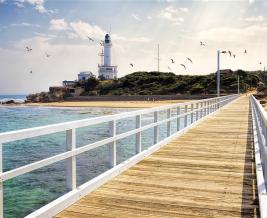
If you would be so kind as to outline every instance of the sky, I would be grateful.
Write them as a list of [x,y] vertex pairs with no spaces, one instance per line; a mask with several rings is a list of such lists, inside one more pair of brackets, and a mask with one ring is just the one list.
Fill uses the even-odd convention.
[[[121,77],[132,72],[141,70],[150,71],[157,70],[157,47],[159,43],[160,53],[160,71],[194,75],[212,73],[216,71],[217,50],[231,50],[236,56],[236,59],[227,54],[221,54],[221,69],[230,69],[258,70],[267,67],[267,28],[267,0],[165,0],[41,0],[0,0],[0,94],[27,94],[48,90],[49,86],[61,85],[63,80],[75,80],[79,71],[92,71],[97,77],[97,67],[100,62],[99,54],[101,47],[99,43],[107,32],[111,34],[112,44],[112,65],[118,65],[118,76]],[[29,52],[25,51],[27,46],[33,50]],[[87,36],[93,38],[94,42],[88,40]],[[206,46],[200,46],[200,41],[204,42]],[[185,64],[186,70],[179,64]],[[186,58],[192,59],[193,64]],[[176,63],[171,63],[172,58]],[[243,53],[246,48],[247,54]],[[52,55],[47,58],[46,54]],[[134,64],[131,68],[130,63]]]

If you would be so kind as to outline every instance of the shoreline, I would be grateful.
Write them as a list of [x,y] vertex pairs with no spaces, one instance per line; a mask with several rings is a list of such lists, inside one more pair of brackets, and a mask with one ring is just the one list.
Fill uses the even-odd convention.
[[[81,107],[86,108],[94,107],[105,108],[150,108],[164,105],[168,104],[181,103],[191,101],[191,100],[186,99],[184,100],[174,100],[154,101],[68,101],[60,102],[40,103],[31,103],[21,104],[21,106],[38,107],[70,107],[70,108],[74,107],[81,108]],[[13,105],[8,105],[11,106]]]

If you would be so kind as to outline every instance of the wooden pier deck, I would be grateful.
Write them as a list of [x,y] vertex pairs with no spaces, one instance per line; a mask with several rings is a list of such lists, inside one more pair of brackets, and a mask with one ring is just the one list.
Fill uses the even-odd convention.
[[193,128],[161,149],[105,184],[60,213],[56,217],[172,217],[258,217],[258,204],[256,186],[256,180],[254,171],[253,140],[251,130],[251,113],[249,103],[249,98],[244,96],[235,101]]

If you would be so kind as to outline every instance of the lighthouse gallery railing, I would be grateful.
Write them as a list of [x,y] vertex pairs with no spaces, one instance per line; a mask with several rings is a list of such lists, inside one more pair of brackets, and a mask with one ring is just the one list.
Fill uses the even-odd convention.
[[[67,186],[70,191],[62,196],[27,216],[28,217],[51,217],[58,213],[98,187],[110,179],[132,166],[163,146],[173,139],[178,136],[189,128],[196,124],[205,117],[213,113],[225,105],[238,97],[238,95],[230,95],[226,96],[175,104],[161,106],[149,109],[139,110],[112,115],[103,116],[99,117],[38,127],[3,133],[0,133],[0,212],[0,217],[3,217],[3,186],[4,182],[13,178],[47,166],[63,160],[67,160]],[[61,132],[66,131],[66,151],[54,156],[4,172],[3,172],[2,162],[3,158],[2,153],[2,145],[9,142],[45,135]],[[109,161],[112,168],[91,180],[78,187],[76,185],[77,176],[76,175],[76,157],[83,153],[107,144],[109,144]],[[75,129],[109,122],[109,129],[111,137],[80,147],[76,147],[76,130]],[[116,141],[127,137],[135,134],[135,139],[136,155],[117,165]],[[127,132],[116,134],[116,121],[128,118],[135,117],[136,123],[136,128]],[[147,149],[142,149],[141,132],[152,128],[154,129],[154,144]],[[143,126],[141,125],[142,115],[154,113],[154,122]],[[167,131],[167,135],[163,140],[159,141],[160,130],[159,126],[166,123]],[[171,121],[176,122],[176,130],[174,134],[171,134]],[[167,115],[163,120],[159,120],[159,112],[165,111]],[[180,125],[183,118],[184,124]]]

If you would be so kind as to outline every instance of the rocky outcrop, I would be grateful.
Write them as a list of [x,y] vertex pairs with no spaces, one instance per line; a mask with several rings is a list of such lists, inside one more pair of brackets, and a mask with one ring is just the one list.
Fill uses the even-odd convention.
[[67,88],[63,87],[50,87],[49,90],[49,92],[44,92],[33,94],[28,95],[26,100],[25,103],[30,103],[47,102],[54,102],[63,101],[66,96],[68,96],[68,92]]

